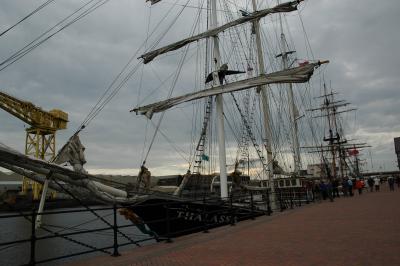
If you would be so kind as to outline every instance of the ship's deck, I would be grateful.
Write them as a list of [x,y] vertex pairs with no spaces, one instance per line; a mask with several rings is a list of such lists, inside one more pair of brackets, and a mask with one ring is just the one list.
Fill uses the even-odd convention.
[[124,252],[120,257],[111,257],[103,256],[81,261],[73,261],[73,265],[183,265],[324,265],[400,265],[400,189],[396,187],[395,192],[390,192],[385,183],[379,192],[357,194],[351,198],[344,198],[336,199],[334,203],[327,201],[310,205],[282,213],[275,213],[271,216],[260,217],[253,221],[245,221],[233,226],[227,226],[214,229],[207,234],[199,233],[174,239],[173,243],[158,243]]

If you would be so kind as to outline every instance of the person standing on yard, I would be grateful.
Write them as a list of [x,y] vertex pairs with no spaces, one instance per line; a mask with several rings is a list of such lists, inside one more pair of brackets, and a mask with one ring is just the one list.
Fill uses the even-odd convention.
[[380,178],[377,176],[375,176],[374,181],[375,191],[377,191],[378,192],[380,188]]

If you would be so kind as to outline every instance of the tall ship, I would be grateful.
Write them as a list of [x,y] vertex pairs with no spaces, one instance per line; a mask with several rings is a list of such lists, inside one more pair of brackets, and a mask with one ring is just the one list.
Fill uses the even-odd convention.
[[[296,13],[303,4],[303,0],[285,2],[277,1],[242,1],[238,4],[230,1],[200,0],[194,7],[192,1],[176,2],[169,10],[160,0],[147,0],[157,14],[154,29],[148,29],[147,37],[137,52],[137,63],[132,57],[86,117],[77,131],[50,161],[22,154],[5,145],[0,143],[0,166],[22,175],[42,185],[42,203],[49,188],[66,193],[78,200],[93,199],[122,208],[121,213],[133,221],[147,225],[151,234],[159,236],[184,234],[245,219],[271,211],[277,203],[275,190],[280,186],[278,181],[289,177],[300,178],[306,174],[303,168],[309,162],[318,161],[320,157],[301,152],[301,147],[309,143],[320,145],[318,126],[306,110],[311,107],[313,96],[313,77],[329,61],[298,56],[292,39],[287,38],[288,15]],[[84,167],[85,162],[84,147],[79,138],[91,122],[127,81],[134,77],[142,80],[144,70],[154,72],[157,81],[149,80],[145,84],[156,88],[139,87],[135,106],[126,107],[137,116],[133,119],[146,119],[148,126],[143,141],[140,170],[135,180],[123,187],[87,172]],[[183,158],[186,170],[174,184],[154,184],[151,169],[154,150],[158,144]],[[172,30],[186,11],[190,14],[182,19],[191,27],[182,39],[173,40],[177,34]],[[267,205],[249,208],[246,202],[254,200],[254,196],[267,200]],[[170,137],[164,130],[175,126],[179,127],[179,134]],[[189,16],[193,19],[190,23],[186,21]],[[44,209],[41,203],[39,212]]]

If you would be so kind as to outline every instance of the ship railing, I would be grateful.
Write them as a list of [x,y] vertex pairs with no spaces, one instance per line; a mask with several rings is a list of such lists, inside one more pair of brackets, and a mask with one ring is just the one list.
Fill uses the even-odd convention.
[[[183,203],[174,200],[146,204],[144,207],[157,206],[162,206],[165,211],[165,218],[146,221],[147,228],[152,228],[152,224],[163,223],[165,226],[165,234],[148,236],[136,239],[121,230],[126,230],[131,227],[137,227],[139,231],[141,225],[132,223],[126,224],[118,224],[118,209],[130,207],[128,206],[119,206],[87,208],[47,211],[40,213],[35,209],[30,212],[23,212],[0,215],[0,221],[4,219],[12,219],[24,217],[31,224],[30,236],[26,238],[12,241],[0,242],[1,251],[2,249],[24,243],[29,243],[30,247],[30,256],[27,260],[29,265],[33,265],[46,263],[97,252],[108,254],[112,256],[120,256],[119,248],[124,246],[133,245],[140,246],[146,242],[153,241],[161,241],[172,242],[173,238],[187,233],[196,232],[203,232],[207,233],[212,228],[222,225],[235,225],[239,220],[236,219],[239,212],[241,213],[240,220],[249,219],[254,219],[262,215],[270,215],[275,211],[281,211],[299,206],[306,202],[311,202],[307,196],[307,191],[303,189],[276,189],[274,194],[271,194],[270,190],[250,191],[243,193],[233,191],[228,198],[222,200],[214,197],[207,197],[205,196],[201,199],[189,199],[182,201],[188,203],[197,204],[202,207],[198,210],[202,217],[213,216],[224,217],[222,221],[215,222],[205,219],[195,227],[172,231],[171,226],[174,222],[181,218],[172,213]],[[44,220],[46,216],[53,215],[77,214],[86,212],[90,212],[102,219],[97,213],[101,211],[111,211],[112,211],[112,221],[103,221],[105,226],[92,229],[83,228],[72,232],[55,231],[45,224],[39,232],[36,228],[36,216],[41,215]],[[82,251],[48,258],[37,258],[37,248],[41,241],[55,238],[63,239],[86,248]],[[87,234],[92,234],[109,231],[110,236],[112,231],[112,242],[108,245],[100,247],[90,244],[81,240],[77,240],[74,236],[81,236]],[[221,204],[222,208],[218,208],[211,210],[206,209],[207,205],[215,205],[216,203]],[[271,203],[273,199],[278,203],[276,209],[272,209]]]
[[[15,247],[17,244],[30,243],[30,255],[28,263],[23,263],[23,265],[36,265],[87,254],[96,252],[100,252],[114,256],[119,256],[118,248],[124,246],[133,244],[139,246],[141,243],[155,239],[152,237],[142,238],[138,240],[134,240],[121,231],[122,228],[133,227],[137,226],[133,224],[121,225],[117,225],[117,206],[110,207],[102,207],[94,208],[74,209],[39,212],[35,209],[30,212],[20,212],[17,214],[12,214],[0,215],[0,220],[20,218],[25,218],[30,224],[31,229],[29,237],[12,241],[2,242],[0,244],[1,250],[5,250],[9,247]],[[107,223],[107,226],[102,227],[98,227],[94,229],[76,229],[72,232],[68,232],[64,233],[55,231],[49,227],[45,225],[42,228],[40,236],[36,226],[36,219],[39,214],[43,217],[52,215],[75,214],[87,212],[91,212],[96,213],[102,211],[113,211],[113,221]],[[56,238],[60,238],[81,246],[87,250],[69,254],[41,259],[43,258],[38,259],[36,255],[36,250],[41,241]],[[107,246],[99,247],[86,243],[80,240],[74,239],[74,236],[79,236],[108,231],[113,232],[113,243]],[[124,235],[128,241],[122,243],[118,243],[118,236]]]

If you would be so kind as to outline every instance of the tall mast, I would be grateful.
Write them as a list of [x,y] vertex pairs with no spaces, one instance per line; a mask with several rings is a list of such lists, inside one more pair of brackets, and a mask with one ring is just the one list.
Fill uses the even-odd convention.
[[[287,88],[287,92],[289,105],[290,118],[291,130],[291,135],[293,147],[293,151],[294,173],[298,175],[301,168],[300,148],[299,146],[298,133],[298,127],[296,119],[296,109],[294,101],[293,92],[293,87],[291,83],[289,83]],[[286,38],[283,30],[282,15],[283,14],[279,14],[280,25],[281,35],[281,54],[283,66],[283,69],[288,69],[288,55],[295,51],[287,51],[286,46]],[[281,3],[277,0],[278,5]]]
[[[265,145],[266,150],[267,154],[266,158],[268,163],[267,168],[268,169],[267,174],[267,178],[269,181],[271,190],[271,194],[273,195],[275,186],[273,180],[273,165],[272,142],[271,144],[272,138],[272,134],[270,116],[269,99],[268,101],[267,86],[261,86],[257,89],[260,91],[261,95],[263,114],[264,123]],[[262,45],[261,41],[260,28],[259,20],[255,20],[253,25],[255,30],[257,51],[258,65],[260,74],[264,74],[266,73],[265,69],[263,53]],[[257,11],[256,0],[252,0],[253,12]]]
[[[220,178],[220,188],[221,198],[228,198],[227,178],[226,163],[225,142],[224,125],[223,102],[223,98],[222,94],[216,95],[217,126],[218,136],[219,156]],[[213,85],[217,86],[221,85],[219,81],[218,72],[221,64],[220,61],[219,43],[218,36],[213,36],[213,58],[214,60]],[[211,28],[213,29],[217,27],[218,25],[217,15],[216,0],[211,0]]]

